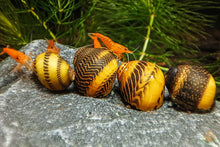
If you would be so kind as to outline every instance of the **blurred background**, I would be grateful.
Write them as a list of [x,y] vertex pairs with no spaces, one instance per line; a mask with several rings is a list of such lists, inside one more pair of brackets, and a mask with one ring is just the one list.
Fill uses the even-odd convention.
[[[220,10],[220,0],[141,0],[78,0],[0,0],[0,51],[7,45],[13,48],[18,49],[35,39],[53,39],[60,43],[75,47],[79,47],[93,43],[92,39],[88,37],[88,33],[94,32],[98,32],[109,37],[114,41],[123,45],[134,51],[134,55],[129,55],[129,60],[139,59],[144,52],[143,60],[151,61],[165,68],[164,73],[168,67],[180,64],[192,64],[201,66],[209,71],[215,78],[217,86],[217,100],[220,101]],[[4,59],[7,55],[0,56],[0,61]]]

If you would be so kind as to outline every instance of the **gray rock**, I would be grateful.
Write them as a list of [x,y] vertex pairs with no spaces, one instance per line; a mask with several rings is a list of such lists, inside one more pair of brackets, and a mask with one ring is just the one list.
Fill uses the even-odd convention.
[[[115,86],[113,91],[105,99],[99,99],[81,96],[74,91],[72,85],[67,90],[60,92],[52,92],[43,87],[38,81],[34,75],[25,68],[22,68],[22,73],[11,72],[17,63],[12,58],[8,58],[0,63],[0,146],[7,147],[57,147],[86,146],[178,146],[220,146],[220,103],[217,101],[216,108],[213,112],[206,114],[188,114],[183,112],[179,112],[169,107],[170,102],[166,101],[160,109],[150,112],[143,112],[126,108],[122,102],[119,94],[117,84]],[[34,59],[40,53],[45,52],[47,45],[45,40],[35,40],[21,49],[27,54],[32,53]],[[75,50],[57,43],[57,45],[61,50],[60,55],[72,66]],[[206,133],[209,129],[214,133],[215,139],[211,142],[206,141],[205,137]]]

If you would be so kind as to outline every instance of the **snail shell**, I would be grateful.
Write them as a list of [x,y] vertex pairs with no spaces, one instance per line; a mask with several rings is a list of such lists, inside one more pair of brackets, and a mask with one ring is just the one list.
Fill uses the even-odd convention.
[[121,94],[125,102],[129,103],[130,105],[135,107],[137,109],[145,111],[149,111],[155,109],[157,109],[162,105],[164,96],[164,91],[165,81],[164,76],[162,72],[155,64],[145,61],[141,61],[135,60],[136,61],[125,62],[119,67],[118,72],[118,78]]
[[65,60],[61,57],[58,54],[54,53],[45,52],[37,56],[37,57],[33,63],[33,68],[40,82],[47,88],[51,90],[58,91],[63,90],[69,86],[72,82],[74,78],[74,72],[73,70]]
[[169,92],[172,100],[179,110],[194,112],[207,112],[211,111],[215,104],[215,100],[216,86],[215,81],[212,75],[202,68],[197,66],[185,65],[180,65],[175,67],[171,67],[167,72],[165,76],[166,81],[166,85]]
[[74,58],[75,78],[74,82],[76,87],[80,94],[87,96],[96,97],[103,97],[107,95],[112,89],[115,80],[118,67],[118,63],[115,56],[108,50],[104,48],[80,48],[76,53]]

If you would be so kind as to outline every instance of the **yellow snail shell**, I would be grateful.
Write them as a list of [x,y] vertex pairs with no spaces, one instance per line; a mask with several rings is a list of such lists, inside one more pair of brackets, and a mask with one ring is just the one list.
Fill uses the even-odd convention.
[[144,111],[148,111],[152,110],[157,109],[162,105],[164,97],[164,91],[165,81],[164,76],[162,72],[155,64],[145,61],[140,61],[134,60],[136,61],[125,62],[119,67],[117,76],[118,76],[119,85],[121,93],[122,96],[125,102],[126,102],[137,109]]
[[112,89],[115,80],[118,67],[118,63],[116,57],[108,50],[104,48],[80,48],[76,53],[74,58],[75,78],[74,82],[77,89],[79,93],[86,96],[95,97],[103,97],[110,93]]
[[73,70],[65,60],[57,54],[55,53],[50,53],[46,52],[37,56],[37,57],[33,63],[33,68],[40,82],[47,88],[51,90],[58,91],[63,90],[69,86],[72,82],[74,78],[74,72]]
[[202,68],[197,66],[185,65],[180,65],[175,67],[171,67],[167,72],[165,76],[166,81],[166,85],[171,97],[172,101],[176,104],[178,110],[179,109],[184,111],[197,112],[208,112],[212,110],[215,105],[215,100],[216,86],[215,81],[212,75]]

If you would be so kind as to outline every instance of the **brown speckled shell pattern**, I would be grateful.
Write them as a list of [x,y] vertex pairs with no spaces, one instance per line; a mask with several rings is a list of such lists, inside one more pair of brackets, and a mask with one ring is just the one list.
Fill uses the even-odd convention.
[[[198,104],[201,100],[207,84],[211,75],[211,74],[206,71],[206,70],[202,68],[197,66],[185,65],[178,65],[180,66],[170,68],[165,75],[165,79],[167,88],[169,90],[170,96],[175,104],[177,105],[178,109],[186,111],[195,112],[199,112],[201,111],[197,109]],[[215,104],[215,102],[213,102],[213,104],[212,109]]]

